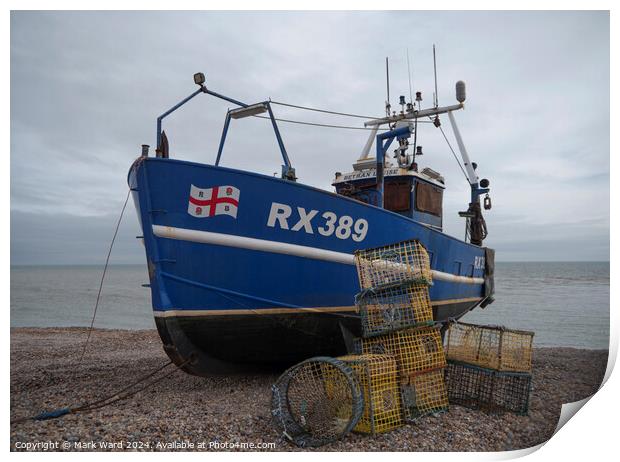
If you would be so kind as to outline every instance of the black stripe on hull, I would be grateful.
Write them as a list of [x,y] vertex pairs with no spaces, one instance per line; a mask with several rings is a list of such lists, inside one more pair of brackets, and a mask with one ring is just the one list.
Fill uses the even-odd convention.
[[[250,365],[262,367],[271,366],[280,369],[313,356],[338,356],[348,353],[343,331],[356,336],[361,335],[359,316],[352,312],[330,313],[304,312],[302,313],[223,315],[155,317],[156,325],[167,355],[178,365],[193,356],[191,363],[183,367],[186,372],[197,375],[206,375],[235,370],[246,370]],[[478,301],[433,306],[435,320],[444,320],[460,317],[476,306]],[[236,369],[230,364],[242,365]]]

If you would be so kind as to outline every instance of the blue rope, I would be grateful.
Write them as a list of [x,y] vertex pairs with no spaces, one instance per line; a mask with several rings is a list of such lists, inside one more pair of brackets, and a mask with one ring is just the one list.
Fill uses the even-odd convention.
[[72,412],[72,408],[62,408],[53,411],[45,412],[42,413],[33,417],[34,418],[31,419],[40,421],[45,420],[57,418],[63,416]]

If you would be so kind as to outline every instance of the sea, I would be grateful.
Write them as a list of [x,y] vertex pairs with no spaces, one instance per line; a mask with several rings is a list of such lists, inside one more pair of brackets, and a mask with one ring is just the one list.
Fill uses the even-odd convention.
[[[496,301],[484,309],[476,308],[464,317],[462,321],[482,324],[503,325],[509,328],[535,331],[535,346],[572,347],[590,349],[607,349],[609,344],[610,283],[609,262],[496,262]],[[90,325],[103,270],[102,266],[11,266],[10,327],[54,327]],[[148,273],[145,265],[117,265],[108,267],[94,325],[99,328],[124,329],[155,329],[150,302],[150,291],[142,285],[148,283]]]

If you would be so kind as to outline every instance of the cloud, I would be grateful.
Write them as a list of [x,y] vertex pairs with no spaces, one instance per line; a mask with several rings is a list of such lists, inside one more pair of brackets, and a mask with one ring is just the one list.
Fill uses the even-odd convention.
[[[497,247],[498,259],[515,259],[526,254],[536,259],[557,259],[573,248],[577,240],[584,249],[579,259],[607,259],[609,244],[609,13],[603,12],[408,12],[12,12],[11,17],[11,181],[12,237],[12,261],[67,261],[68,257],[95,261],[106,234],[95,230],[112,228],[126,191],[126,171],[144,143],[154,145],[155,117],[195,89],[190,76],[197,71],[205,72],[209,88],[249,103],[267,99],[372,115],[382,115],[385,96],[384,56],[390,55],[392,104],[400,94],[408,95],[406,49],[410,53],[414,91],[422,90],[425,104],[432,102],[433,85],[431,44],[437,43],[439,98],[442,105],[454,102],[454,81],[464,79],[468,86],[467,108],[455,115],[472,158],[479,164],[479,175],[490,178],[494,207],[486,216],[491,233],[487,244]],[[324,129],[282,123],[280,127],[290,156],[302,182],[330,190],[334,171],[348,171],[365,143],[367,132]],[[214,162],[227,103],[202,95],[164,121],[174,156],[200,162]],[[271,174],[280,170],[280,154],[267,120],[235,120],[224,152],[223,165]],[[423,126],[419,135],[425,154],[420,163],[443,173],[446,178],[446,231],[460,237],[464,225],[456,211],[467,208],[468,186],[440,134],[433,126]],[[277,117],[348,125],[362,122],[358,119],[331,117],[275,106]],[[446,117],[443,127],[456,148]]]

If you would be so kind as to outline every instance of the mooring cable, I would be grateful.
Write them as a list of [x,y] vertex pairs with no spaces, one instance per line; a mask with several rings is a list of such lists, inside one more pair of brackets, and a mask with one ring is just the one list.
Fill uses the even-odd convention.
[[[105,400],[96,405],[92,404],[88,404],[74,409],[74,412],[87,412],[99,409],[104,407],[129,398],[146,389],[160,382],[164,379],[168,377],[177,372],[179,369],[178,367],[163,375],[157,379],[142,386],[131,392],[117,397],[118,393],[109,397]],[[166,366],[173,364],[171,360]]]
[[118,391],[113,395],[107,397],[93,402],[88,404],[89,407],[98,405],[110,399],[110,398],[125,392],[134,386],[148,379],[167,367],[173,362],[168,360],[168,362],[157,368],[151,372],[145,375],[133,383]]
[[112,240],[110,244],[100,282],[93,314],[87,338],[84,345],[79,361],[81,363],[89,343],[95,320],[105,277],[107,270],[111,254],[126,207],[131,193],[131,189],[128,189],[126,197],[118,220],[116,226]]
[[147,380],[174,363],[170,361],[158,367],[151,372],[143,376],[138,380],[106,397],[89,403],[74,407],[67,407],[45,412],[31,416],[14,419],[10,421],[10,424],[21,423],[26,421],[35,420],[42,421],[57,418],[69,414],[74,414],[80,412],[87,412],[99,409],[104,407],[129,398],[146,389],[160,382],[173,374],[195,359],[192,354],[188,359],[181,363],[176,368],[154,380],[136,389],[131,392],[125,393],[126,391]]

